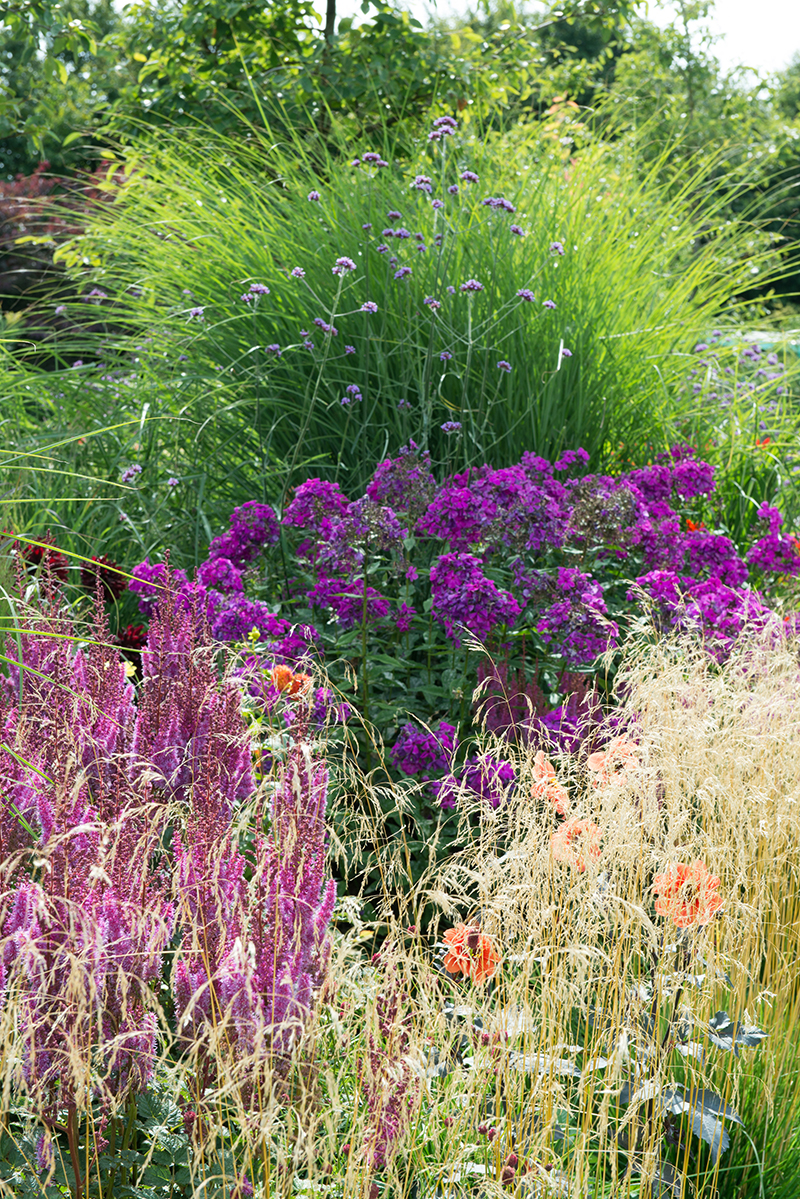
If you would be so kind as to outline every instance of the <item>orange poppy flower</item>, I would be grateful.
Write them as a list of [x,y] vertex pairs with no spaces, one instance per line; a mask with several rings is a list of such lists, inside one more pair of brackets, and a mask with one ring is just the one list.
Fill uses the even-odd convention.
[[612,740],[604,751],[599,751],[590,755],[587,761],[588,769],[596,773],[597,777],[593,780],[595,786],[606,786],[612,781],[624,782],[628,774],[632,773],[639,768],[639,761],[634,746],[627,740],[627,733]]
[[277,690],[291,698],[307,691],[312,681],[309,675],[301,673],[294,673],[289,666],[281,665],[276,665],[269,672],[270,681]]
[[704,530],[707,528],[703,522],[696,522],[688,518],[686,522],[688,531],[695,531]]
[[558,814],[565,817],[568,812],[568,792],[562,785],[557,782],[555,769],[542,751],[538,751],[535,756],[534,763],[534,782],[532,790],[533,797],[537,799],[543,798],[551,803]]
[[491,938],[479,928],[459,923],[452,929],[445,931],[443,938],[448,947],[443,962],[445,969],[450,973],[467,975],[475,982],[482,982],[494,974],[501,960],[500,955]]
[[655,902],[655,909],[658,914],[671,919],[677,927],[682,928],[708,924],[722,905],[723,899],[717,892],[721,881],[719,877],[711,875],[702,860],[698,859],[690,865],[682,864],[669,864],[663,873],[657,874],[653,881],[653,889],[658,896]]
[[576,867],[579,871],[584,872],[591,859],[598,860],[602,853],[600,843],[602,833],[600,827],[591,821],[574,818],[567,821],[551,836],[550,843],[551,853],[555,859]]

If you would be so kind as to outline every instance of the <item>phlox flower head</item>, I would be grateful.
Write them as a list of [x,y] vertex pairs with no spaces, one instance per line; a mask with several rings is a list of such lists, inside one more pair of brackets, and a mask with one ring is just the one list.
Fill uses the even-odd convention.
[[570,866],[584,873],[588,866],[602,856],[601,844],[602,832],[599,826],[590,820],[573,818],[565,822],[550,838],[550,850],[553,858]]
[[702,926],[710,922],[723,904],[723,899],[718,893],[721,879],[711,874],[702,860],[698,859],[689,865],[680,863],[668,865],[663,872],[656,875],[653,881],[653,889],[656,894],[655,909],[658,914],[671,920],[679,928]]
[[448,973],[466,976],[476,983],[480,983],[493,976],[501,962],[501,956],[493,940],[479,928],[459,923],[452,929],[446,930],[443,935],[446,951],[443,961],[444,968]]
[[390,754],[393,764],[398,771],[408,776],[417,776],[426,780],[449,769],[450,763],[458,745],[458,741],[455,727],[441,720],[435,732],[431,732],[413,723],[406,723],[401,730]]

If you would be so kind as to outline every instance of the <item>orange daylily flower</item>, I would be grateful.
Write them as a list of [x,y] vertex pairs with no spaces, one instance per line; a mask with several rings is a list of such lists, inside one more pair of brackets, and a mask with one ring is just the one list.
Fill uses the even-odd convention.
[[595,786],[606,786],[612,781],[624,782],[628,774],[638,769],[640,764],[636,752],[636,747],[628,741],[627,734],[612,739],[605,751],[599,751],[590,755],[587,761],[588,769],[596,773],[597,777],[593,780]]
[[702,860],[698,859],[690,865],[682,864],[669,864],[662,873],[656,875],[653,881],[653,889],[658,896],[655,902],[655,909],[658,914],[671,919],[678,928],[685,928],[709,923],[723,903],[722,897],[717,893],[721,879],[709,872]]
[[272,684],[279,692],[286,694],[289,698],[293,698],[307,691],[312,681],[310,676],[306,674],[293,672],[290,667],[283,665],[276,665],[269,672],[269,677]]
[[696,522],[688,518],[687,517],[686,523],[687,527],[687,531],[695,531],[704,530],[707,528],[703,522]]
[[555,859],[576,867],[581,872],[585,871],[590,860],[598,860],[602,853],[600,843],[602,832],[598,825],[589,820],[573,818],[567,821],[551,836],[550,843],[551,853]]
[[566,816],[569,810],[567,790],[556,779],[556,770],[541,750],[536,753],[534,760],[534,782],[532,790],[533,797],[537,799],[544,799],[550,802],[559,815]]
[[475,982],[482,982],[494,974],[501,960],[500,954],[491,938],[479,928],[459,923],[452,929],[445,931],[443,938],[449,948],[443,959],[444,968],[450,973],[456,974],[460,973],[471,978]]

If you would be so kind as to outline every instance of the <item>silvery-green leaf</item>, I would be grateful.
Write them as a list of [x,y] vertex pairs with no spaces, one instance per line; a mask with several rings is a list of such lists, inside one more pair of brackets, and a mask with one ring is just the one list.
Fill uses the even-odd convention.
[[724,1126],[724,1122],[743,1123],[737,1112],[711,1091],[702,1089],[689,1093],[680,1086],[663,1091],[661,1103],[664,1110],[676,1115],[689,1114],[693,1133],[710,1145],[713,1162],[717,1161],[721,1152],[725,1151],[730,1143],[730,1137]]
[[718,1011],[709,1022],[709,1038],[713,1044],[723,1049],[732,1050],[737,1057],[740,1046],[749,1047],[757,1047],[769,1034],[755,1027],[746,1027],[740,1023],[733,1021],[725,1011]]

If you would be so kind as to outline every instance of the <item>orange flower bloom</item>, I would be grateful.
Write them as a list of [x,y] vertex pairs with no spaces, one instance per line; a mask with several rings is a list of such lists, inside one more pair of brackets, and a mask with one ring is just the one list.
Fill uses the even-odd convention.
[[269,672],[270,681],[279,692],[287,694],[290,699],[307,691],[312,681],[309,675],[301,673],[294,673],[289,666],[282,665],[276,665]]
[[627,733],[612,740],[605,751],[596,752],[590,755],[587,761],[588,769],[596,773],[597,777],[593,780],[595,786],[606,786],[612,781],[624,782],[628,774],[632,773],[639,768],[639,761],[636,755],[635,748],[627,739]]
[[707,528],[703,522],[696,522],[688,518],[686,522],[688,531],[695,531],[704,530]]
[[568,812],[568,791],[556,781],[556,770],[546,757],[543,751],[538,751],[535,756],[534,763],[534,784],[532,790],[533,797],[537,799],[543,798],[550,802],[559,815],[566,816]]
[[576,867],[581,872],[585,871],[590,859],[598,860],[601,855],[600,841],[602,834],[600,827],[591,821],[574,818],[567,821],[551,836],[550,843],[551,853],[555,859]]
[[459,923],[452,929],[446,930],[442,938],[449,947],[443,961],[444,967],[449,973],[466,975],[476,982],[481,982],[494,974],[501,960],[500,955],[490,937],[477,927]]
[[690,865],[680,864],[669,864],[663,873],[656,875],[652,886],[658,897],[655,902],[655,909],[658,914],[669,918],[680,928],[707,924],[723,904],[723,899],[717,892],[721,881],[719,877],[711,875],[702,860],[698,859]]

